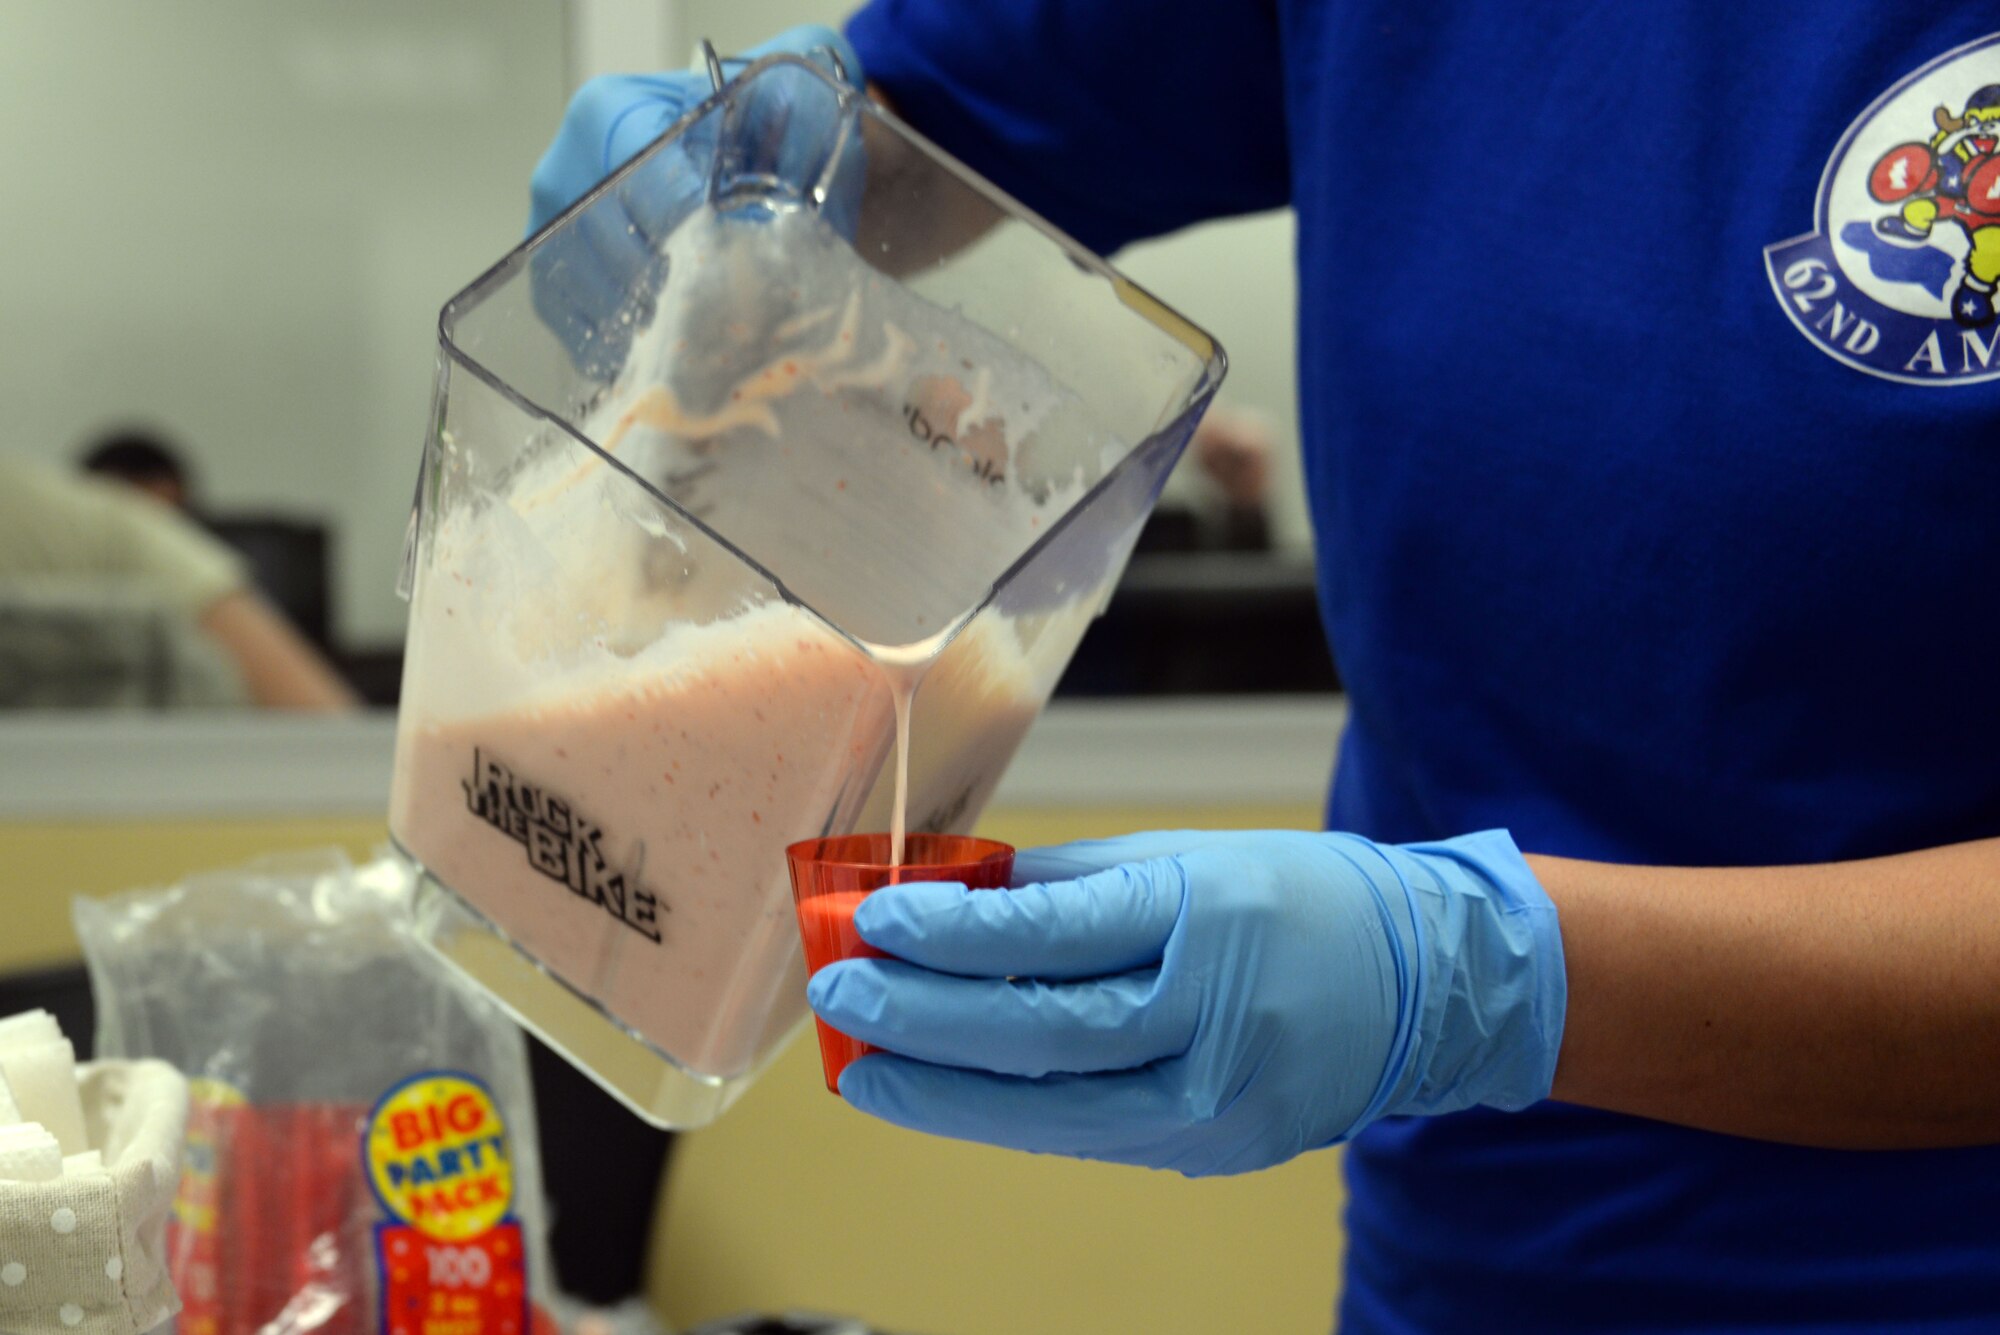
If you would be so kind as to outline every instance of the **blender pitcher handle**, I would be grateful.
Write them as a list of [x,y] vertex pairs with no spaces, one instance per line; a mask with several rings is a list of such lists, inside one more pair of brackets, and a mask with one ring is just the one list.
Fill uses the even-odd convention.
[[[696,55],[701,69],[706,72],[711,82],[711,93],[720,92],[727,80],[722,61],[711,39],[704,37],[697,43]],[[846,61],[837,48],[830,44],[819,44],[810,49],[814,53],[824,53],[831,65],[836,78],[843,86],[852,85],[854,80]]]
[[698,52],[712,85],[712,92],[720,92],[726,81],[721,60],[712,41],[705,36],[699,41]]

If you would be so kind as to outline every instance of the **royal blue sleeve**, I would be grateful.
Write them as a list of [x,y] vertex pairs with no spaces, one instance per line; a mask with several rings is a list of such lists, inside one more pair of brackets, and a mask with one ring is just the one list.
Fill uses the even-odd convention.
[[1278,23],[1271,0],[870,0],[846,28],[869,79],[883,89],[904,120],[1099,253],[1206,219],[1282,206],[1291,199]]

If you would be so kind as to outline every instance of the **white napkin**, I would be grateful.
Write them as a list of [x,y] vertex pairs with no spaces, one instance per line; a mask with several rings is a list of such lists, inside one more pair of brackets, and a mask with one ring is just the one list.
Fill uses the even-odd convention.
[[[0,1077],[4,1077],[22,1120],[39,1123],[56,1138],[64,1154],[81,1154],[90,1148],[85,1132],[82,1105],[79,1099],[74,1051],[69,1041],[59,1036],[6,1043],[7,1034],[0,1031]],[[0,1030],[35,1014],[0,1023]]]
[[64,1172],[64,1159],[57,1139],[39,1124],[26,1123],[0,1127],[0,1181],[41,1182],[60,1178]]
[[13,1047],[53,1041],[63,1038],[58,1022],[45,1010],[38,1009],[17,1014],[0,1020],[0,1052]]
[[12,1125],[24,1120],[3,1073],[0,1073],[0,1126]]

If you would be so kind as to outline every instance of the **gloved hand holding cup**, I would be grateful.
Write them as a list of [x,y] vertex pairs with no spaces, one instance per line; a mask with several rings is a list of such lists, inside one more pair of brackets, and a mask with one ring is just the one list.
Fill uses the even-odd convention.
[[886,1052],[856,1061],[838,1082],[849,1103],[905,1127],[1020,1149],[1174,1169],[1190,1176],[1251,1171],[1350,1138],[1380,1116],[1528,1106],[1549,1093],[1567,996],[1555,909],[1504,831],[1422,845],[1388,846],[1350,835],[1271,831],[1158,833],[1023,852],[1010,895],[978,895],[948,884],[894,885],[862,901],[853,918],[862,939],[893,958],[835,962],[812,977],[808,996],[822,1022]]

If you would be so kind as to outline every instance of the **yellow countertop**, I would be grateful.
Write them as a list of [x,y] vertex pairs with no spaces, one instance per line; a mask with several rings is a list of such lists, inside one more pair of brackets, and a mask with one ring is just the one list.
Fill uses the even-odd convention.
[[95,896],[142,888],[170,885],[190,873],[237,865],[266,854],[338,846],[359,860],[387,842],[386,822],[381,816],[331,816],[263,819],[205,817],[198,819],[80,819],[0,821],[0,973],[73,961],[80,955],[70,919],[70,904],[77,895]]

